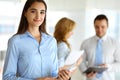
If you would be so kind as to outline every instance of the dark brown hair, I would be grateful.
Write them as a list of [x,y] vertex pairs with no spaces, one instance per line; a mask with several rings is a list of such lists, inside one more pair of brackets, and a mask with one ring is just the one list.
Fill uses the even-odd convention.
[[106,15],[102,14],[99,15],[98,14],[94,20],[94,24],[96,20],[106,20],[108,25],[108,17],[107,19]]

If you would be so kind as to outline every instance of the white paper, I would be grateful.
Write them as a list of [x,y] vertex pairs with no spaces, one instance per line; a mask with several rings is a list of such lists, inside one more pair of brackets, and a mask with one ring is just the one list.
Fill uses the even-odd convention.
[[77,50],[72,50],[68,56],[65,62],[65,65],[70,65],[76,63],[76,62],[81,56],[84,52],[84,50],[79,51]]
[[72,72],[73,71],[77,68],[76,66],[72,67],[74,66],[71,67],[67,69]]

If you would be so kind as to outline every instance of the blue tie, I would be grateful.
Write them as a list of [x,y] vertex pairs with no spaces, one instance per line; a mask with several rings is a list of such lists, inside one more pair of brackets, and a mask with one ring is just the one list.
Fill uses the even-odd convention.
[[[95,60],[95,65],[98,66],[104,62],[102,61],[103,59],[102,60],[103,56],[102,44],[102,40],[100,38],[97,43],[96,49]],[[96,77],[99,78],[102,76],[102,73],[99,74],[99,72]]]

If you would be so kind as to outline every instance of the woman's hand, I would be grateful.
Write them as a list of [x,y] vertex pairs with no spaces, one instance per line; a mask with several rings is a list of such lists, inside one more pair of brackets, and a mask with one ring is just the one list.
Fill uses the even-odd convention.
[[71,72],[70,74],[70,71],[63,69],[64,70],[60,70],[58,76],[58,80],[69,80]]
[[43,78],[39,78],[35,80],[57,80],[57,79],[50,77],[45,77]]

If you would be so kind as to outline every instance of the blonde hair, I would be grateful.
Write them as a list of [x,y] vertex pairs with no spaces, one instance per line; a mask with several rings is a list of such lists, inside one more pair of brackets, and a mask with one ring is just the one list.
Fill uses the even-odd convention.
[[54,37],[56,38],[58,44],[60,42],[65,42],[70,49],[70,45],[65,37],[66,37],[66,34],[73,30],[75,26],[76,23],[74,23],[76,22],[68,18],[64,17],[60,19],[57,23],[55,27]]

